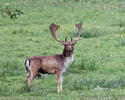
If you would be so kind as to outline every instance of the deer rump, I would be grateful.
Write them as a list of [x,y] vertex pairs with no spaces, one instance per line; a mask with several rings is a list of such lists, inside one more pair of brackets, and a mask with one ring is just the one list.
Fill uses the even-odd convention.
[[[62,69],[62,65],[64,65],[62,61],[60,60],[62,59],[61,55],[56,55],[54,56],[34,56],[30,58],[28,58],[25,62],[25,67],[27,71],[28,72],[32,73],[32,71],[38,73],[36,76],[39,76],[37,77],[41,76],[40,73],[43,74],[54,74]],[[60,66],[60,70],[59,67],[57,70],[57,66]]]

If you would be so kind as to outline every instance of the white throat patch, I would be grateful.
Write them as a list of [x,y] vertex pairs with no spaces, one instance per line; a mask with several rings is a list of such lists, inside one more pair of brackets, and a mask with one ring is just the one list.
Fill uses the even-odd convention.
[[65,61],[64,62],[64,66],[65,66],[63,70],[63,72],[67,71],[65,70],[68,69],[69,65],[73,62],[74,58],[74,57],[73,53],[71,56],[67,57]]

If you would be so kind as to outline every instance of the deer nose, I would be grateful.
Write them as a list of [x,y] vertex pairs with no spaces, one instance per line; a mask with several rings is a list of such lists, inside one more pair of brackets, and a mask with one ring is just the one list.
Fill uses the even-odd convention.
[[72,47],[70,47],[69,46],[68,51],[72,51]]

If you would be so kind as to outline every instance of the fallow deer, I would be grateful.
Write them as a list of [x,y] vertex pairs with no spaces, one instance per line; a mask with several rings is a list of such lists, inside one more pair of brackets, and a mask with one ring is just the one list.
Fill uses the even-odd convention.
[[63,40],[59,40],[56,35],[56,30],[58,30],[59,26],[53,23],[50,26],[50,31],[54,39],[59,42],[63,45],[64,45],[64,49],[62,54],[58,54],[51,56],[33,56],[27,59],[26,59],[25,63],[25,67],[27,71],[26,85],[27,85],[29,91],[29,86],[31,82],[35,77],[41,73],[44,74],[55,74],[56,76],[57,84],[58,82],[57,88],[57,92],[62,92],[62,84],[63,80],[62,75],[73,61],[74,57],[73,53],[74,51],[74,46],[79,39],[80,41],[80,36],[82,32],[82,22],[78,23],[80,24],[76,24],[76,28],[77,27],[79,31],[79,35],[74,41],[71,36],[71,42],[67,41],[67,37],[66,36],[65,41]]

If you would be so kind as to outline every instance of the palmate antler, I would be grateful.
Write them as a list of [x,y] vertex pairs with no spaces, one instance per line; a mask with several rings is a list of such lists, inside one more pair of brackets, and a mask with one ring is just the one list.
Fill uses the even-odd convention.
[[78,23],[80,24],[76,24],[76,26],[78,29],[79,33],[78,37],[74,40],[72,41],[78,41],[80,38],[82,31],[82,22]]
[[56,35],[56,29],[57,31],[60,26],[57,25],[53,23],[51,23],[50,30],[53,37],[55,39],[59,42],[66,42],[62,40],[59,40]]
[[[56,29],[57,31],[60,26],[57,25],[53,23],[51,23],[50,28],[51,33],[54,39],[55,39],[59,42],[67,42],[67,38],[66,36],[65,41],[61,40],[58,39],[56,35]],[[82,31],[82,22],[78,23],[80,24],[76,24],[76,28],[77,26],[79,33],[79,35],[74,41],[71,36],[71,41],[73,42],[77,42],[80,38]]]

